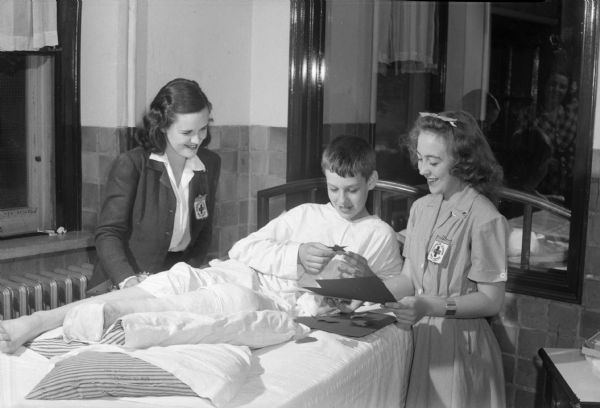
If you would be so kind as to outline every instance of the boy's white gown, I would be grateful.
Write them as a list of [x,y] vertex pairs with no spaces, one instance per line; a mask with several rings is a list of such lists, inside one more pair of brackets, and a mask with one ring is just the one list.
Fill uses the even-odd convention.
[[369,216],[353,221],[342,218],[329,202],[328,204],[302,204],[282,214],[257,231],[238,241],[229,252],[229,261],[211,262],[211,267],[200,269],[193,268],[181,263],[176,265],[168,271],[150,276],[138,286],[157,297],[184,293],[217,283],[234,283],[256,291],[260,295],[269,297],[276,302],[278,308],[297,314],[304,314],[302,308],[297,305],[298,298],[306,292],[299,286],[299,281],[305,274],[303,268],[298,263],[298,250],[301,243],[316,242],[330,246],[337,245],[344,246],[346,250],[362,255],[367,261],[373,272],[383,279],[400,273],[402,265],[396,234],[389,225],[376,216]]

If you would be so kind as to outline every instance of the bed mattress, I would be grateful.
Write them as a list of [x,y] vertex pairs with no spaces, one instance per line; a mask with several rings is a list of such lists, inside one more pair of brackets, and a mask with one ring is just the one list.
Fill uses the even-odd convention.
[[[412,355],[412,335],[410,329],[395,323],[362,338],[351,338],[316,330],[300,342],[289,342],[256,350],[252,354],[251,369],[246,382],[227,407],[287,407],[291,408],[310,407],[326,407],[362,408],[375,407],[380,408],[404,406]],[[213,407],[209,400],[191,397],[155,397],[90,400],[27,400],[23,397],[36,385],[51,368],[51,364],[43,356],[22,347],[15,355],[0,355],[0,406],[4,408],[23,407],[59,407],[64,408],[84,406],[88,408],[101,407],[121,408],[132,407]]]

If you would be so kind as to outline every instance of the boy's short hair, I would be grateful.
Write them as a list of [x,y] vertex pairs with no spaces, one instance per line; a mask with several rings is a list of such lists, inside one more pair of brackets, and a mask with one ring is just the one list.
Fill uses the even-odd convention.
[[321,166],[324,173],[326,169],[343,177],[355,177],[361,174],[367,181],[376,169],[376,153],[370,144],[364,139],[359,137],[343,135],[337,137],[327,145],[322,155]]

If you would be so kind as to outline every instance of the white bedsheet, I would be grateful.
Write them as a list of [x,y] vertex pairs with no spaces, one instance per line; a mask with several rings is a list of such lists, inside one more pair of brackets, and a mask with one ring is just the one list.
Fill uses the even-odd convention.
[[[298,408],[303,407],[383,408],[403,406],[412,356],[412,336],[410,330],[397,325],[391,325],[358,340],[320,331],[314,331],[309,335],[310,341],[300,343],[290,342],[257,350],[252,353],[251,369],[247,381],[228,406],[253,408],[276,407]],[[0,355],[0,408],[22,407],[27,408],[71,408],[84,406],[88,408],[105,407],[127,408],[146,407],[213,407],[208,400],[190,397],[164,397],[124,398],[105,400],[87,400],[55,401],[25,400],[24,397],[50,369],[50,365],[45,358],[30,350],[22,349],[15,355]]]

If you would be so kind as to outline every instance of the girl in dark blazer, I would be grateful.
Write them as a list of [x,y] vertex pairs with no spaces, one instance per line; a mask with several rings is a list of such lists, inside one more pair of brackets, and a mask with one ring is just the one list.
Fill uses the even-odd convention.
[[168,269],[175,263],[182,261],[197,267],[204,263],[211,243],[215,196],[220,172],[220,156],[206,148],[210,141],[209,123],[212,106],[197,82],[185,79],[175,79],[166,84],[157,94],[144,118],[144,131],[139,133],[137,138],[140,146],[120,155],[112,166],[105,190],[105,197],[95,235],[96,250],[99,258],[89,285],[91,295],[102,293],[112,288],[133,286],[141,281],[147,275]]

